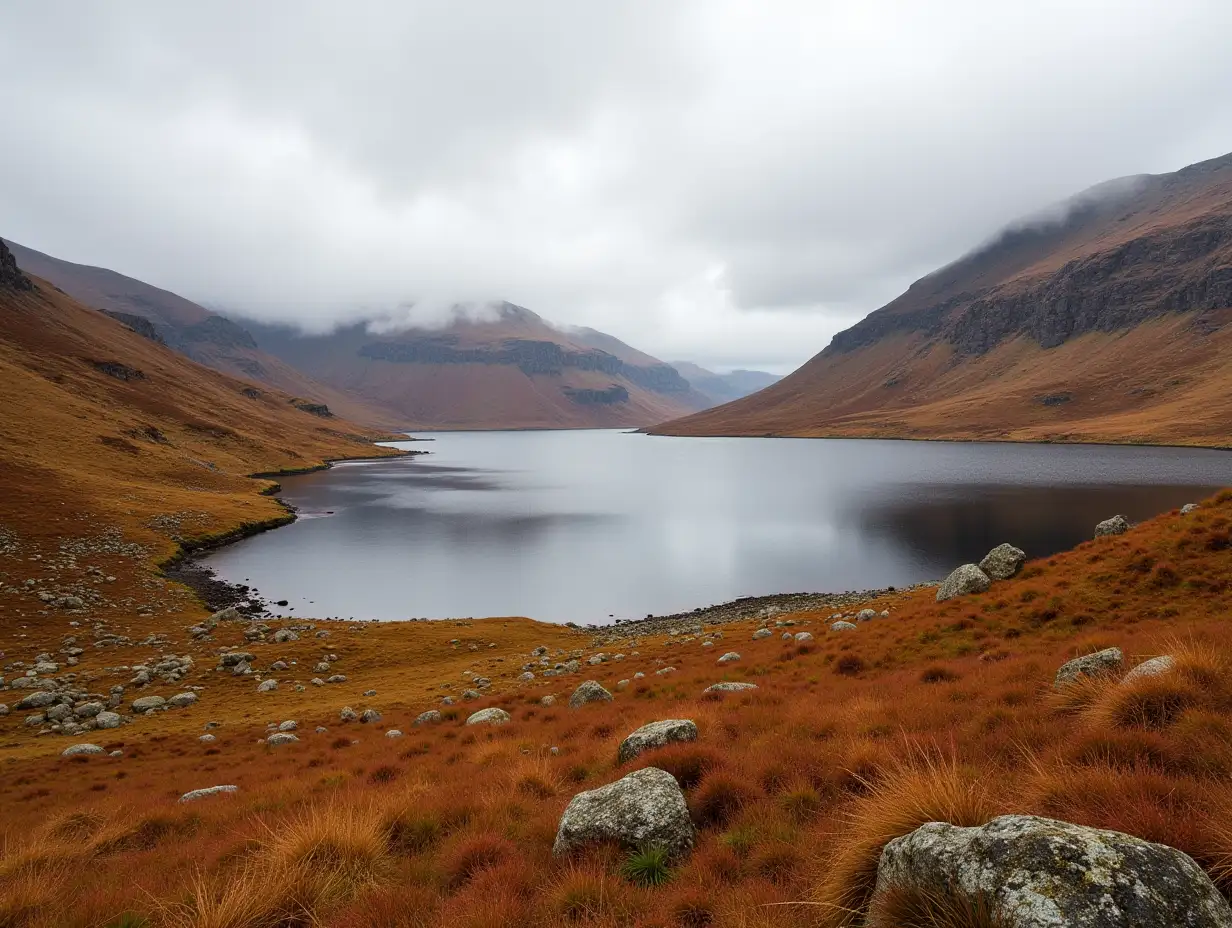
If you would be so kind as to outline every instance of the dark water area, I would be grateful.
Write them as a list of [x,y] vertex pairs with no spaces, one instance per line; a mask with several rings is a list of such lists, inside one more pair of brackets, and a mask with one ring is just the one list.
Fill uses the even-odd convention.
[[301,511],[298,522],[223,549],[205,560],[226,581],[252,583],[267,601],[288,600],[284,614],[383,620],[518,615],[556,622],[599,623],[683,611],[748,595],[857,590],[940,579],[961,563],[978,560],[994,545],[1009,541],[1039,558],[1089,539],[1097,522],[1119,512],[1141,521],[1232,485],[1232,454],[1207,450],[1049,445],[651,437],[614,431],[433,433],[434,442],[412,445],[431,454],[396,460],[343,463],[330,470],[283,480],[283,497]]

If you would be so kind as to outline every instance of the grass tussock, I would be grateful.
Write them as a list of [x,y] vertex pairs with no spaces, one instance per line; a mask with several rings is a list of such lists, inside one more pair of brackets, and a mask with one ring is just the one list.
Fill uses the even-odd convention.
[[1009,928],[1009,922],[998,915],[994,906],[984,897],[971,897],[956,891],[932,891],[910,886],[895,886],[879,894],[868,916],[867,928]]

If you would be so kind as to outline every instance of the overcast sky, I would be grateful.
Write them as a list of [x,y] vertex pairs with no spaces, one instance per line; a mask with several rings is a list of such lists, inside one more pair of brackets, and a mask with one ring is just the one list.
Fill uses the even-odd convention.
[[205,302],[321,325],[362,305],[508,298],[556,321],[595,326],[661,358],[788,371],[921,275],[978,244],[1010,220],[1113,176],[1170,170],[1232,150],[1231,0],[647,0],[495,0],[169,3],[164,0],[0,0],[0,235],[65,259],[106,266]]

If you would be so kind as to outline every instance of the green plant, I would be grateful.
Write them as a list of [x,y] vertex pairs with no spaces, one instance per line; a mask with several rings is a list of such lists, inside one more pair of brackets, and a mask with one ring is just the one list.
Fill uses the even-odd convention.
[[656,845],[643,845],[629,854],[621,868],[622,875],[632,882],[647,886],[661,886],[671,878],[670,855],[666,848]]

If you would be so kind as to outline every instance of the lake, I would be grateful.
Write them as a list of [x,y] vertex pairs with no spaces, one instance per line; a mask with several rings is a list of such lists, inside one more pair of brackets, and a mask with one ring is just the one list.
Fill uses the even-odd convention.
[[384,619],[524,615],[551,622],[597,623],[684,611],[745,596],[787,592],[838,592],[938,580],[961,563],[978,560],[994,545],[1009,541],[1038,558],[1090,539],[1096,522],[1119,512],[1139,521],[1232,485],[1232,455],[1216,451],[1159,448],[892,441],[653,437],[616,431],[432,432],[433,441],[398,445],[432,453],[405,459],[343,463],[329,470],[283,480],[283,497],[301,512],[297,523],[231,545],[204,560],[223,580],[251,583],[269,602],[286,599],[293,608],[274,611],[298,616]]

